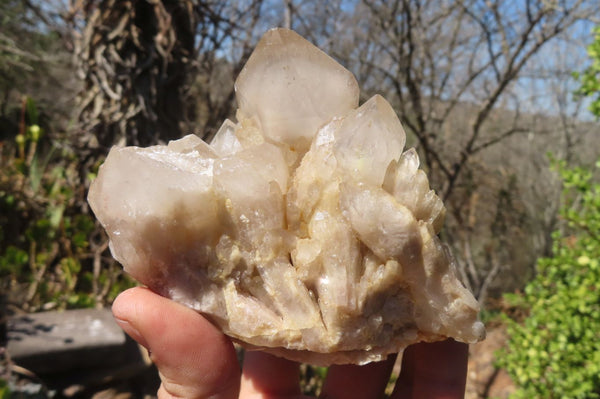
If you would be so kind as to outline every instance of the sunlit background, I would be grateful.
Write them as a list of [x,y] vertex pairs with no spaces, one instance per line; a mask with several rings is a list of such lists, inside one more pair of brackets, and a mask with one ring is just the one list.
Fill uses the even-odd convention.
[[[147,358],[115,331],[115,345],[125,345],[113,363],[100,360],[81,363],[81,359],[102,352],[111,333],[97,333],[102,338],[83,345],[87,354],[76,354],[80,362],[52,363],[57,355],[42,357],[44,342],[26,356],[41,355],[34,363],[20,363],[9,349],[16,330],[34,328],[17,339],[53,330],[54,319],[34,318],[38,313],[66,319],[61,310],[95,309],[77,314],[82,326],[88,319],[110,332],[110,321],[103,318],[117,294],[133,284],[109,253],[107,237],[86,203],[87,190],[111,145],[153,145],[194,133],[208,141],[226,118],[235,118],[234,81],[261,35],[275,25],[294,29],[354,73],[362,90],[362,101],[380,93],[393,105],[408,135],[407,146],[416,148],[433,187],[446,203],[447,215],[442,237],[456,257],[460,278],[483,305],[482,317],[488,328],[488,340],[471,347],[467,398],[552,398],[557,397],[590,398],[600,396],[600,191],[598,187],[600,147],[600,30],[600,3],[595,0],[454,0],[337,1],[51,0],[0,0],[0,397],[68,397],[125,398],[152,395],[156,388],[156,374]],[[306,392],[318,392],[325,370],[305,367]]]

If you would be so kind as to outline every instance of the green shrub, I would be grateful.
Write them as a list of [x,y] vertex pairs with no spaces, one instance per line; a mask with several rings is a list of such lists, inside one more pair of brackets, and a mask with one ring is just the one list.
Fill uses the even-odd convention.
[[36,106],[30,98],[23,101],[22,119],[24,123],[14,141],[0,143],[0,203],[0,291],[8,292],[11,303],[27,311],[34,311],[51,308],[73,308],[99,306],[109,303],[123,289],[132,285],[132,281],[124,276],[120,266],[113,261],[107,250],[107,237],[90,212],[85,199],[86,189],[79,172],[80,165],[76,154],[59,137],[47,138],[43,128],[39,126]]
[[592,171],[580,168],[567,168],[564,163],[557,163],[557,168],[564,182],[564,202],[560,213],[566,224],[564,231],[554,233],[553,257],[539,259],[537,266],[537,276],[526,286],[524,294],[506,295],[509,302],[529,313],[523,322],[508,320],[508,344],[506,349],[499,354],[499,365],[507,370],[519,388],[514,397],[521,398],[600,398],[600,184],[594,183]]
[[589,57],[592,61],[591,65],[584,70],[582,73],[576,72],[572,75],[580,82],[580,86],[576,93],[581,96],[587,97],[591,97],[591,101],[588,109],[595,115],[600,118],[600,26],[596,26],[593,31],[594,39],[588,47],[587,52]]

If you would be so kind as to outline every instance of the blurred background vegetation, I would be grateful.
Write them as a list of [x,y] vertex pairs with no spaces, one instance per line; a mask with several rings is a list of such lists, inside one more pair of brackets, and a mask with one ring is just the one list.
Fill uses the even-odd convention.
[[[365,99],[379,92],[393,104],[408,134],[408,145],[417,148],[432,185],[444,199],[449,212],[443,235],[455,254],[462,280],[485,306],[484,318],[511,327],[511,340],[499,361],[522,391],[521,397],[598,397],[600,381],[575,371],[599,363],[600,315],[598,295],[599,217],[598,167],[600,123],[600,33],[593,28],[600,23],[600,4],[594,0],[504,0],[404,1],[352,0],[319,1],[283,0],[202,1],[196,0],[0,0],[0,293],[12,311],[36,312],[41,310],[108,306],[120,291],[133,284],[110,255],[106,236],[91,213],[85,199],[88,186],[111,146],[160,144],[192,132],[209,141],[225,118],[235,116],[234,80],[262,33],[275,25],[293,28],[355,73]],[[565,380],[560,376],[545,377],[549,370],[570,370],[580,377],[558,395],[538,387]],[[582,356],[574,360],[553,359],[554,343],[563,342]],[[582,322],[589,336],[564,332],[567,312]],[[518,362],[540,364],[536,372],[525,372]],[[573,303],[549,319],[557,303]],[[541,330],[546,331],[544,338],[532,338]]]

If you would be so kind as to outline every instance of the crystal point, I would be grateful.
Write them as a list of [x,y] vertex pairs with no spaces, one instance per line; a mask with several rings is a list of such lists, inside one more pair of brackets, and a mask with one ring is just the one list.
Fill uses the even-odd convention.
[[358,84],[352,74],[326,54],[293,31],[282,29],[273,29],[265,34],[258,44],[236,81],[235,86],[240,113],[245,118],[257,118],[265,138],[291,145],[301,151],[306,150],[313,138],[316,130],[335,116],[341,116],[358,106],[359,91]]

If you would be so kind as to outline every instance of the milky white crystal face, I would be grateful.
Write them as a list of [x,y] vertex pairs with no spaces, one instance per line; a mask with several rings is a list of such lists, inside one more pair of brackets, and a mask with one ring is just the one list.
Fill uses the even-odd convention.
[[202,312],[228,335],[248,348],[258,348],[283,357],[323,365],[377,361],[418,341],[434,341],[452,337],[465,343],[483,339],[484,327],[478,319],[479,304],[458,280],[450,254],[438,238],[445,211],[441,201],[430,188],[415,149],[404,150],[405,134],[395,112],[383,98],[377,95],[358,107],[358,87],[353,76],[328,56],[290,30],[276,29],[265,34],[237,80],[238,123],[226,120],[210,145],[191,135],[163,146],[112,148],[89,192],[89,203],[108,233],[113,255],[133,277],[158,292]]

